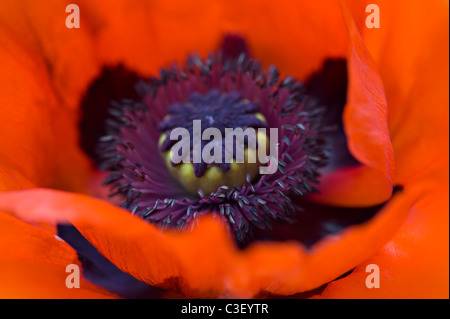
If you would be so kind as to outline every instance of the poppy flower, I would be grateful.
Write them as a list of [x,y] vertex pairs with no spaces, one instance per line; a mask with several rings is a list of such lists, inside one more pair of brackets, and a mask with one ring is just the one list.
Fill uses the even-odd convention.
[[[448,298],[448,2],[438,0],[425,4],[379,1],[380,28],[367,28],[366,2],[250,1],[243,2],[227,1],[133,1],[79,1],[81,28],[69,29],[64,23],[66,2],[3,2],[0,8],[1,130],[0,139],[1,297],[96,298],[164,296],[164,291],[172,291],[187,297],[257,297],[284,296],[326,298]],[[278,128],[280,156],[275,174],[261,176],[249,166],[228,165],[186,164],[187,176],[163,155],[173,146],[167,136],[178,126],[192,132],[188,118],[222,127]],[[72,263],[84,269],[79,289],[67,289],[65,268]],[[366,287],[366,265],[375,264],[380,268],[380,289]],[[257,141],[260,148],[269,134]]]

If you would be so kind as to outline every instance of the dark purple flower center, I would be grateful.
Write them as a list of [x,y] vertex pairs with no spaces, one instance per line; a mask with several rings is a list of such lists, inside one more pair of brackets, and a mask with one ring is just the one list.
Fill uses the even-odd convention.
[[[198,215],[213,213],[225,219],[240,242],[244,241],[253,228],[270,229],[272,221],[290,221],[293,213],[301,208],[295,207],[293,196],[302,196],[315,190],[314,184],[318,183],[318,169],[326,163],[323,132],[328,128],[321,123],[323,110],[304,91],[304,86],[292,77],[279,80],[279,72],[272,65],[265,73],[258,62],[242,54],[237,58],[226,58],[220,53],[207,58],[189,57],[182,69],[177,66],[161,71],[161,76],[139,84],[138,88],[141,98],[137,100],[126,100],[116,104],[108,111],[115,118],[109,121],[108,130],[99,149],[103,158],[103,168],[111,172],[105,184],[112,184],[112,195],[124,196],[125,200],[122,206],[150,222],[166,227],[184,228]],[[214,127],[223,133],[226,128],[258,128],[277,129],[278,135],[276,170],[273,174],[259,175],[257,170],[244,165],[237,169],[232,168],[235,163],[201,162],[176,165],[163,154],[170,152],[176,141],[169,140],[171,130],[181,127],[193,134],[193,120],[200,120],[203,129]],[[189,173],[184,172],[186,165],[176,175],[171,169],[187,164],[192,168]],[[212,175],[220,177],[211,185]],[[192,137],[189,141],[189,148],[193,147]]]
[[[256,129],[267,127],[265,117],[259,112],[259,105],[243,98],[240,92],[223,93],[216,89],[212,89],[205,94],[194,92],[190,95],[187,101],[173,104],[168,107],[168,113],[157,128],[162,134],[159,140],[159,147],[165,158],[167,167],[174,177],[189,192],[195,194],[200,190],[206,194],[211,194],[221,188],[230,188],[243,185],[248,177],[252,181],[258,174],[258,167],[256,163],[258,152],[259,140],[265,154],[268,139],[266,133],[257,133]],[[176,131],[181,129],[186,136],[181,135],[181,139],[171,137]],[[174,162],[174,154],[179,160],[183,155],[185,151],[185,163]],[[249,153],[254,157],[254,161],[248,161]],[[239,147],[241,151],[241,158],[237,155]],[[235,129],[239,129],[237,136],[233,133]],[[249,145],[249,140],[253,140],[255,145]]]
[[[225,143],[226,128],[231,129],[240,128],[245,131],[248,128],[262,128],[267,126],[265,120],[259,111],[259,105],[243,98],[240,92],[222,93],[216,89],[212,89],[204,95],[196,92],[192,93],[187,101],[173,104],[168,107],[168,115],[158,126],[158,130],[165,133],[161,142],[160,150],[163,152],[169,151],[177,142],[177,140],[171,140],[170,137],[172,130],[178,128],[185,128],[189,133],[189,147],[191,156],[191,162],[193,162],[194,142],[194,121],[200,121],[201,131],[201,136],[209,128],[215,128],[221,133],[222,139],[220,140],[221,154],[221,160],[217,162],[213,162],[209,166],[200,155],[200,163],[193,163],[195,176],[199,177],[203,176],[207,168],[213,165],[219,166],[224,173],[230,170],[230,163],[227,163],[225,157],[226,154]],[[199,135],[198,139],[201,143],[200,152],[205,148],[203,147],[211,141],[200,137]],[[236,146],[235,139],[233,139],[233,151]]]

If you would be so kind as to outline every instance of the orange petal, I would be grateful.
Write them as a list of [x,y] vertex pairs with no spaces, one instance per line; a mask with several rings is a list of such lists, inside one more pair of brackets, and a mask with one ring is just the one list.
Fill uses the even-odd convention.
[[[1,25],[0,40],[2,44],[0,51],[0,83],[3,91],[0,97],[0,113],[2,132],[0,136],[0,162],[2,178],[1,189],[10,189],[16,187],[29,187],[35,185],[75,190],[79,190],[86,177],[87,163],[77,146],[77,112],[75,108],[86,80],[95,70],[89,62],[89,47],[84,30],[69,37],[68,30],[60,19],[64,12],[63,3],[55,1],[45,7],[29,0],[29,5],[24,7],[22,2],[3,2],[0,6],[0,17]],[[73,60],[83,64],[84,68],[72,67]],[[86,73],[81,81],[79,77],[83,69],[92,69]],[[33,19],[28,19],[27,14],[32,15]],[[75,169],[79,174],[72,174]]]
[[[448,135],[449,127],[449,89],[449,2],[440,0],[412,5],[407,1],[394,1],[383,0],[377,1],[380,11],[380,29],[369,29],[365,27],[365,7],[370,1],[349,2],[352,12],[363,38],[365,44],[379,72],[384,86],[389,109],[389,130],[395,153],[396,165],[395,184],[406,184],[417,178],[436,161],[443,157],[448,157],[449,147]],[[448,166],[448,162],[443,161],[443,167]]]
[[327,0],[319,2],[309,1],[286,1],[276,2],[268,0],[255,0],[245,1],[234,0],[221,3],[221,17],[222,21],[220,26],[223,33],[230,32],[235,32],[240,34],[248,41],[250,52],[267,67],[271,64],[275,64],[280,69],[282,76],[291,75],[303,81],[314,72],[321,69],[324,60],[328,58],[345,57],[348,43],[345,27],[339,11],[339,6],[337,2]]
[[28,222],[41,223],[71,222],[103,255],[124,271],[143,281],[165,288],[177,288],[187,296],[196,297],[251,297],[262,291],[278,294],[293,294],[315,288],[339,276],[373,255],[392,235],[398,228],[413,203],[421,193],[421,188],[412,188],[399,195],[368,223],[349,228],[343,232],[326,238],[307,251],[299,242],[269,243],[255,243],[243,252],[238,250],[219,219],[208,216],[201,218],[194,230],[180,233],[162,232],[153,226],[123,210],[107,203],[84,196],[46,190],[35,190],[4,193],[0,195],[0,208]]
[[381,203],[389,198],[392,192],[395,162],[387,124],[388,118],[388,109],[382,81],[357,29],[356,25],[346,6],[342,4],[342,13],[348,29],[351,47],[348,59],[348,74],[349,78],[347,104],[344,110],[343,120],[348,142],[349,149],[354,157],[363,165],[359,167],[350,168],[328,174],[324,178],[319,187],[322,194],[313,196],[313,199],[329,204],[345,206],[368,206]]
[[[448,187],[443,186],[438,192],[432,190],[415,203],[406,221],[393,238],[374,256],[364,262],[359,266],[346,278],[330,283],[319,297],[327,298],[449,298],[449,214]],[[370,264],[377,264],[380,270],[380,288],[367,288],[365,282],[368,275],[365,268]]]
[[65,284],[67,276],[66,267],[71,264],[77,265],[81,268],[76,252],[65,243],[58,239],[49,231],[42,228],[34,227],[9,215],[0,212],[1,227],[0,236],[0,298],[110,298],[114,296],[81,278],[80,283],[80,288],[67,288]]
[[[102,1],[82,1],[79,10],[85,10],[92,28],[97,31],[98,49],[101,59],[110,63],[124,62],[128,66],[145,74],[155,74],[159,68],[173,61],[182,61],[187,53],[195,51],[203,55],[216,49],[220,43],[224,34],[235,32],[245,37],[249,42],[251,52],[266,65],[277,64],[284,73],[304,79],[314,71],[320,68],[324,59],[328,57],[341,57],[345,55],[346,47],[346,31],[339,12],[339,5],[334,1],[327,1],[326,5],[308,1],[285,1],[279,4],[269,0],[259,1],[196,1],[136,1],[131,7],[127,1],[116,1],[109,3],[106,15]],[[318,21],[327,21],[327,23],[318,23]],[[259,14],[254,14],[257,7]],[[302,55],[299,60],[299,51]]]
[[381,176],[378,170],[361,165],[357,166],[345,167],[332,172],[328,172],[321,177],[319,186],[320,194],[313,194],[309,196],[311,200],[330,205],[348,207],[357,207],[374,206],[386,201],[386,197],[392,188],[391,182]]

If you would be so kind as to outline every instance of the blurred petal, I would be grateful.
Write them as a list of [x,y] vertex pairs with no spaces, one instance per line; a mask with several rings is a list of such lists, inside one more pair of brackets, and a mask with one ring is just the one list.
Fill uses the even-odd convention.
[[[103,1],[82,1],[79,10],[85,9],[91,27],[98,42],[98,49],[101,59],[109,63],[123,62],[129,68],[145,74],[155,74],[160,67],[174,61],[182,61],[187,53],[195,51],[203,55],[218,48],[225,34],[235,32],[241,34],[249,43],[251,52],[267,66],[273,63],[279,67],[283,73],[295,76],[303,80],[314,71],[320,68],[323,61],[327,58],[344,56],[346,51],[346,31],[339,12],[339,7],[336,1],[328,0],[321,4],[307,1],[292,1],[274,2],[269,0],[259,1],[223,1],[219,0],[207,1],[197,0],[188,2],[179,0],[171,1],[137,1],[131,6],[128,1],[109,1],[106,16]],[[256,7],[259,14],[254,14]]]
[[[48,190],[35,190],[4,193],[0,195],[0,208],[28,222],[46,222],[52,224],[64,222],[70,222],[107,258],[120,269],[143,281],[164,288],[178,289],[189,297],[251,297],[262,291],[277,294],[292,294],[316,288],[346,272],[375,253],[399,227],[410,207],[420,193],[418,188],[399,194],[369,222],[349,228],[342,232],[326,238],[308,250],[298,242],[270,243],[255,243],[243,251],[239,251],[219,219],[209,215],[199,220],[193,231],[180,233],[162,232],[155,227],[121,209],[104,202],[84,196]],[[35,204],[38,199],[40,206]]]
[[291,75],[303,81],[314,72],[321,68],[324,60],[331,58],[345,57],[348,41],[344,23],[340,14],[338,2],[327,0],[319,2],[289,0],[285,1],[255,0],[245,1],[233,0],[231,1],[216,1],[222,5],[221,11],[224,12],[220,26],[224,33],[229,32],[235,32],[241,34],[248,41],[250,52],[262,62],[266,67],[272,64],[277,65],[283,75]]
[[80,278],[80,288],[67,288],[65,284],[67,276],[66,267],[70,264],[80,265],[75,252],[64,242],[55,238],[54,234],[43,228],[34,227],[9,215],[0,212],[0,279],[1,285],[0,298],[110,298],[115,296],[105,291]]
[[[346,278],[330,283],[321,295],[321,298],[439,298],[449,299],[449,213],[448,190],[444,187],[438,192],[432,190],[415,203],[405,222],[393,238],[374,256],[362,263]],[[365,271],[368,264],[377,264],[380,269],[380,288],[367,288],[365,284],[366,277],[370,274]]]
[[[2,91],[0,98],[0,113],[2,132],[0,136],[0,160],[2,179],[0,186],[4,189],[29,187],[35,185],[74,190],[80,190],[85,181],[87,170],[87,163],[77,146],[77,133],[75,125],[77,116],[75,108],[85,80],[95,71],[85,59],[89,52],[85,33],[81,32],[71,37],[67,36],[67,29],[59,18],[64,11],[63,3],[56,1],[48,7],[29,0],[29,7],[25,10],[21,1],[2,2],[0,12],[0,70],[0,80]],[[71,65],[73,61],[84,64],[84,68],[76,68]],[[81,70],[87,68],[93,70],[84,73],[83,79],[80,83]],[[28,19],[27,14],[33,17]],[[64,152],[59,151],[64,147]]]
[[392,183],[381,175],[379,171],[362,165],[347,167],[325,174],[321,178],[319,188],[321,194],[311,194],[310,199],[324,204],[349,207],[364,207],[379,204],[385,200],[392,190]]

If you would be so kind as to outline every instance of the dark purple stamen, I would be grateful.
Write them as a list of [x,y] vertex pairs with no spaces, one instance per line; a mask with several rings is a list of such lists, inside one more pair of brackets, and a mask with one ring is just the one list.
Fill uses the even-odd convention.
[[224,60],[229,60],[227,59],[233,60],[237,59],[242,55],[246,56],[250,56],[246,41],[241,36],[233,34],[228,34],[224,36],[224,38],[220,50],[222,52]]

